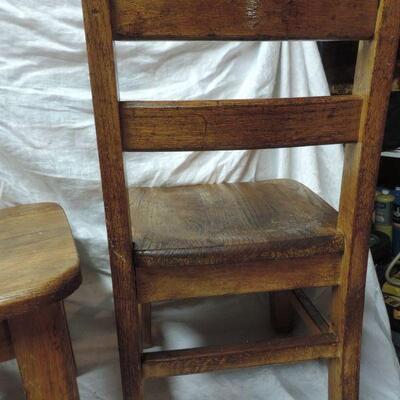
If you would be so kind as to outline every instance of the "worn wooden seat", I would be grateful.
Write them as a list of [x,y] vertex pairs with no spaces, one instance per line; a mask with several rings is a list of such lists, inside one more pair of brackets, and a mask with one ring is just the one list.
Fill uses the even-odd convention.
[[81,276],[79,266],[79,260],[68,222],[63,209],[55,203],[43,203],[31,205],[24,205],[0,210],[0,320],[29,311],[34,308],[58,301],[66,297],[74,291],[81,283]]
[[295,181],[283,179],[251,183],[197,185],[166,188],[134,188],[130,190],[130,202],[132,234],[134,245],[134,255],[137,267],[178,266],[240,263],[341,253],[343,249],[343,235],[337,231],[337,212],[317,195],[303,185]]
[[79,400],[79,395],[76,380],[76,374],[69,334],[63,303],[63,299],[72,293],[81,283],[79,260],[68,222],[63,209],[55,203],[42,203],[40,204],[24,205],[0,210],[0,362],[16,357],[18,363],[27,399],[34,400],[50,399],[67,400]]

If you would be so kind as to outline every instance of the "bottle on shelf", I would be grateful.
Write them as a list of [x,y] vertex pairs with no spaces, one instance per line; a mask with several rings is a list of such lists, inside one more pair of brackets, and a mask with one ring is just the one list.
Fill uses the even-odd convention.
[[400,254],[400,186],[396,186],[395,190],[393,192],[394,197],[393,210],[393,234],[392,243],[393,255],[396,256],[399,252]]
[[384,233],[388,235],[392,240],[393,234],[393,221],[392,223],[393,215],[393,206],[395,198],[388,189],[383,189],[381,193],[376,196],[375,201],[375,229]]

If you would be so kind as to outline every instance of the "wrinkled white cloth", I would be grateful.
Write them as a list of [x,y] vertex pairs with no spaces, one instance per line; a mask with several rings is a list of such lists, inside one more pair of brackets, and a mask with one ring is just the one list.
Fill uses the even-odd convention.
[[[79,0],[57,1],[3,0],[0,6],[0,207],[29,202],[56,201],[66,210],[81,256],[85,284],[66,302],[79,374],[78,382],[82,399],[119,399],[121,394],[103,207],[81,12]],[[316,96],[329,94],[316,44],[312,42],[271,43],[205,42],[136,42],[119,44],[116,49],[121,100],[204,99]],[[287,176],[304,183],[337,208],[343,159],[342,145],[315,147],[253,151],[157,153],[133,153],[126,155],[129,184],[138,186],[169,185],[260,180]],[[325,362],[310,362],[289,366],[275,366],[149,381],[145,388],[149,399],[238,399],[311,400],[327,398],[327,375]],[[270,335],[267,296],[257,295],[169,303],[156,306],[153,313],[155,342],[165,348],[181,348],[190,346],[260,338]],[[391,342],[387,316],[371,261],[367,284],[361,370],[361,400],[399,399],[400,387],[399,367]],[[0,399],[22,400],[22,390],[15,362],[0,364]],[[326,303],[327,291],[317,291],[321,304]]]

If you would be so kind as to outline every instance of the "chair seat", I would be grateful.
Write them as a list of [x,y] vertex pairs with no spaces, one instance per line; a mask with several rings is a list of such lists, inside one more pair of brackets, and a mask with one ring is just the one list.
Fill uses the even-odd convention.
[[132,188],[129,194],[134,246],[134,258],[136,267],[148,267],[198,265],[241,263],[339,253],[343,251],[343,236],[336,230],[337,212],[317,195],[303,185],[295,181],[279,179],[252,183],[214,184],[157,188]]
[[80,285],[81,279],[78,256],[67,219],[62,208],[55,203],[42,203],[30,205],[24,205],[0,210],[0,320],[29,311],[36,307],[63,299],[70,294]]

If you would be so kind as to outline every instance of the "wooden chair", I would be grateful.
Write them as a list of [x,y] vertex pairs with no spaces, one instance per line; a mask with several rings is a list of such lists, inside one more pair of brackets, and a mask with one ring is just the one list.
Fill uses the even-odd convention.
[[[400,4],[399,0],[261,0],[257,2],[218,0],[83,0],[84,17],[112,272],[124,399],[142,399],[142,379],[225,369],[325,358],[329,360],[329,399],[334,400],[353,400],[358,398],[360,345],[367,256],[367,242],[381,142],[399,32]],[[160,40],[218,40],[351,39],[360,41],[353,96],[283,99],[201,101],[119,102],[112,45],[115,40]],[[231,150],[284,147],[334,143],[346,143],[346,153],[339,214],[302,184],[289,180],[275,180],[266,182],[158,188],[135,188],[128,192],[124,175],[123,151]],[[147,353],[143,353],[142,336],[148,339],[148,326],[143,321],[151,302],[167,300],[244,293],[294,290],[292,297],[299,311],[314,328],[311,336],[280,339],[260,343]],[[299,288],[333,286],[331,322],[326,323]]]
[[81,277],[78,257],[67,219],[61,207],[52,203],[25,205],[0,210],[0,362],[16,358],[18,363],[27,399],[32,400],[80,400],[76,382],[76,372],[63,303],[63,299],[73,292],[81,284]]

